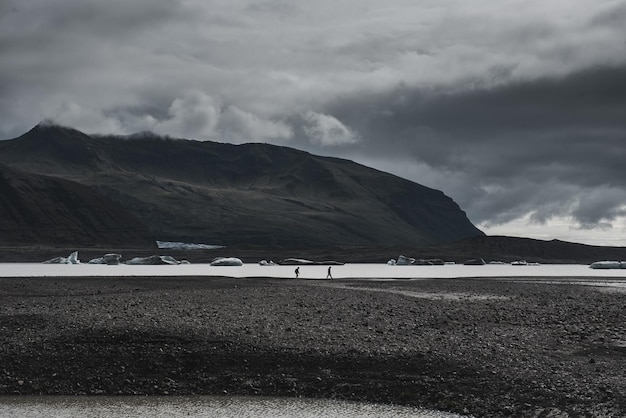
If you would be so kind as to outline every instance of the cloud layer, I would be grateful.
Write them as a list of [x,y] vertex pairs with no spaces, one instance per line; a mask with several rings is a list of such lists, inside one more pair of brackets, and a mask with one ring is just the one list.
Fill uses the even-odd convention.
[[455,199],[474,221],[488,232],[626,245],[626,164],[626,37],[622,28],[626,17],[626,2],[613,0],[533,1],[391,0],[386,2],[358,0],[304,2],[223,0],[147,0],[102,2],[93,0],[10,0],[0,2],[0,138],[14,138],[42,120],[49,119],[92,133],[128,134],[148,130],[170,136],[237,143],[255,141],[288,145],[318,153],[349,158],[442,190]]

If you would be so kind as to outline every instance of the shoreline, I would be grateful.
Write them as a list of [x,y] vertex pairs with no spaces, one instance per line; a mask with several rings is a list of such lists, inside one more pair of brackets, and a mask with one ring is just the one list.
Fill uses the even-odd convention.
[[502,279],[422,279],[413,281],[244,279],[194,277],[68,278],[0,278],[0,394],[95,395],[176,395],[213,394],[321,397],[416,406],[477,416],[534,416],[541,413],[557,416],[623,416],[626,412],[623,366],[626,355],[626,294],[572,284],[527,283]]

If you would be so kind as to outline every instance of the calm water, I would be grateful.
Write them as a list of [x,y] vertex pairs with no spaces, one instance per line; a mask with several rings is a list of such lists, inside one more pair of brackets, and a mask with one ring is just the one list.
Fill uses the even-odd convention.
[[25,418],[73,418],[77,417],[104,418],[151,417],[176,418],[180,417],[243,418],[328,418],[332,417],[355,418],[403,418],[407,417],[428,418],[449,418],[462,416],[453,414],[407,407],[360,403],[331,400],[282,398],[208,396],[186,397],[68,397],[16,396],[14,397],[0,397],[0,417]]
[[[592,269],[587,265],[546,265],[532,266],[492,265],[473,266],[457,265],[433,266],[389,266],[385,264],[348,264],[332,267],[333,277],[337,279],[364,278],[378,279],[391,278],[450,278],[473,277],[583,277],[593,278],[606,277],[626,278],[626,269],[604,270]],[[0,263],[0,277],[32,277],[121,276],[202,276],[257,277],[294,278],[294,266],[260,266],[256,264],[247,264],[235,267],[229,266],[216,267],[205,264],[146,266],[132,265],[101,265],[79,264],[75,265],[67,264],[59,265],[35,263]],[[300,266],[300,279],[325,279],[328,266]]]

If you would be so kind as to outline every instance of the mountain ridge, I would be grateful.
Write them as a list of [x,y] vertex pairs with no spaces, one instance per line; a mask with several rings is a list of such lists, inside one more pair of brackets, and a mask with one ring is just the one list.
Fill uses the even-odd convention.
[[114,202],[139,219],[157,239],[230,245],[295,246],[303,243],[315,247],[342,245],[434,245],[482,235],[456,203],[442,192],[344,159],[319,156],[287,147],[256,143],[238,145],[143,135],[132,137],[88,135],[74,129],[50,124],[40,124],[18,138],[0,142],[0,163],[25,172],[61,178],[82,184]]

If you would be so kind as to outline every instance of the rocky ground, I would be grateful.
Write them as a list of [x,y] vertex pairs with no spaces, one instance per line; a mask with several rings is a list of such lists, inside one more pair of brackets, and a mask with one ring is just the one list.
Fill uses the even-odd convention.
[[508,279],[404,280],[398,281],[344,280],[324,281],[210,278],[0,278],[0,394],[233,394],[326,397],[414,405],[478,416],[578,417],[582,416],[617,417],[626,416],[626,293],[568,283],[545,284]]

